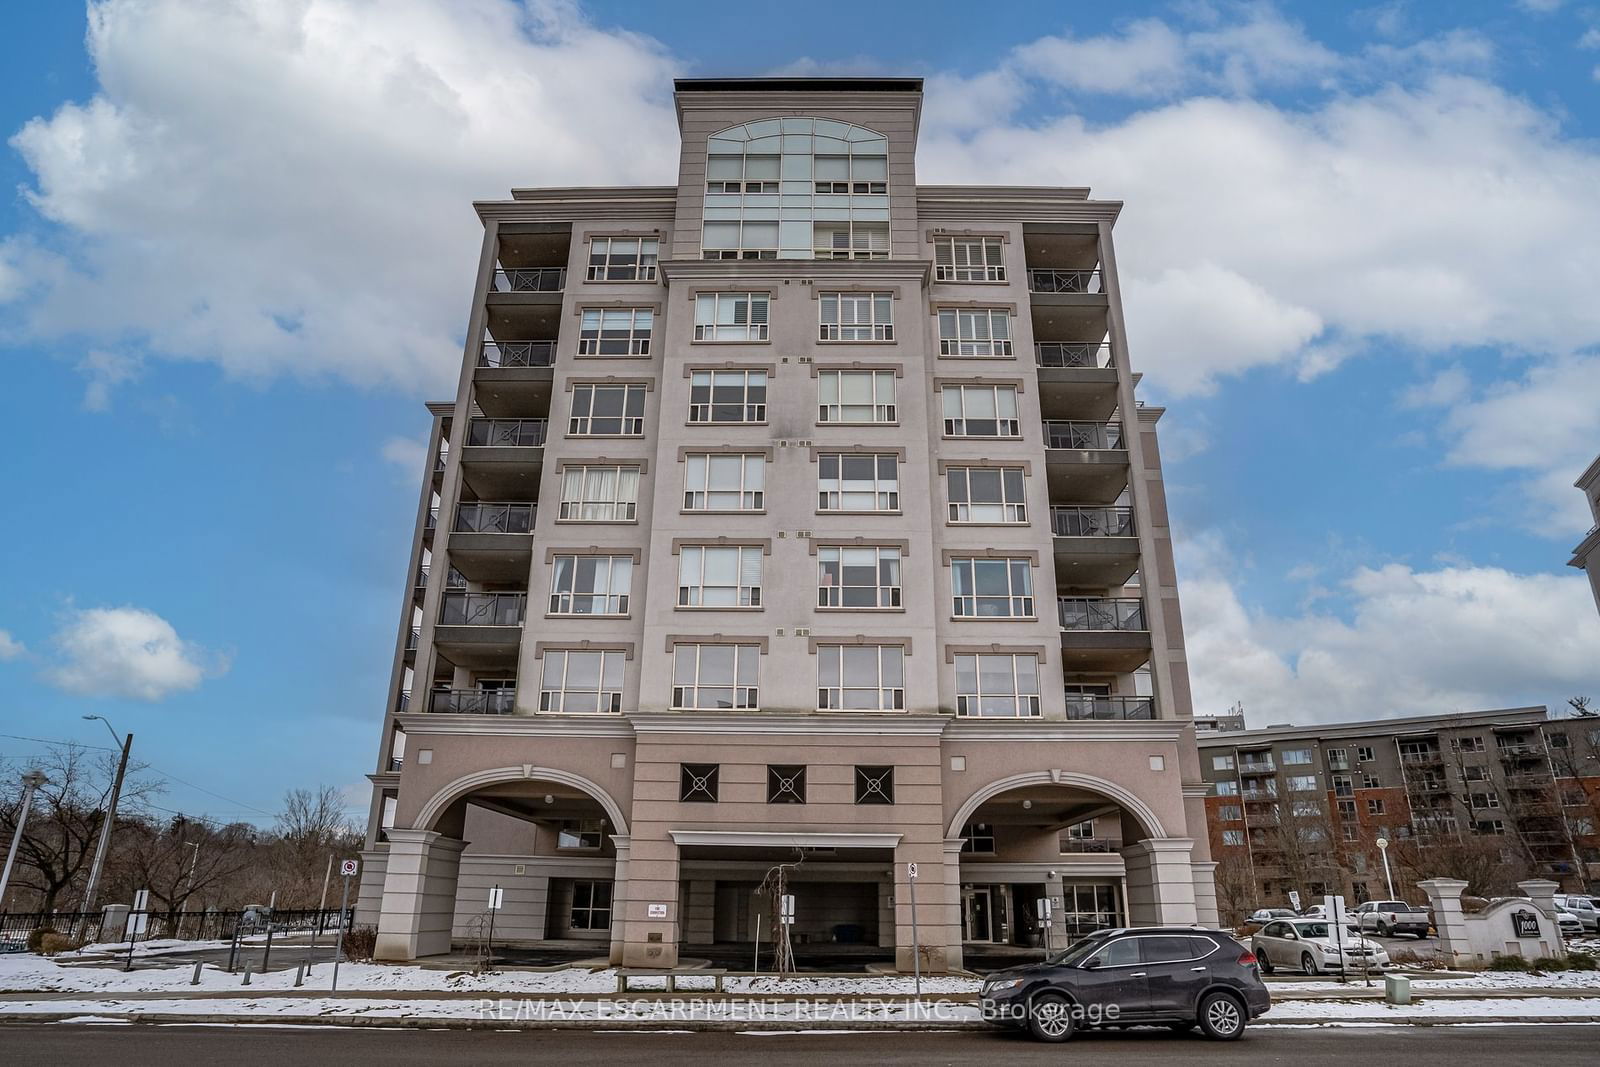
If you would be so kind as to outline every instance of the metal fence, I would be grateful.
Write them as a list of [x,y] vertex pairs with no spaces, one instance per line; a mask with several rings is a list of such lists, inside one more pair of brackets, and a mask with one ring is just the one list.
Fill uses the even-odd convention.
[[[166,912],[131,912],[128,921],[136,942],[159,940],[229,940],[235,937],[266,933],[269,926],[275,934],[303,932],[321,934],[349,927],[353,918],[353,908],[343,913],[338,909],[275,909],[250,907],[245,909]],[[103,912],[46,912],[0,912],[0,952],[25,952],[28,935],[36,929],[50,929],[80,943],[101,943]],[[128,943],[126,930],[118,931],[114,926],[109,932],[121,943]]]

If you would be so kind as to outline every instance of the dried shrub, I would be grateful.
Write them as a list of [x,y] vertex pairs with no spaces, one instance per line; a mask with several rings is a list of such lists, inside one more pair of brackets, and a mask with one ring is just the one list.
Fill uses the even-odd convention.
[[1493,971],[1527,972],[1530,968],[1528,961],[1521,956],[1509,955],[1496,956],[1487,966],[1486,970]]
[[48,935],[57,935],[57,931],[50,927],[39,927],[30,931],[26,940],[27,950],[32,953],[39,953],[43,951],[42,946],[44,938]]
[[353,960],[371,960],[375,951],[376,931],[375,926],[355,926],[346,931],[343,937],[343,951],[346,958]]

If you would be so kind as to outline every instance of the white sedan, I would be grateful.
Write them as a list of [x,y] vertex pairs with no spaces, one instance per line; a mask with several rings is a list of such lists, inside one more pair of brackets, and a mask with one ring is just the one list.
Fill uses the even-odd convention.
[[1375,941],[1361,936],[1351,927],[1346,927],[1336,945],[1332,927],[1328,922],[1318,919],[1280,919],[1269,923],[1252,936],[1251,947],[1264,973],[1271,974],[1277,967],[1296,968],[1308,976],[1330,972],[1360,973],[1363,969],[1379,972],[1390,963],[1386,950]]

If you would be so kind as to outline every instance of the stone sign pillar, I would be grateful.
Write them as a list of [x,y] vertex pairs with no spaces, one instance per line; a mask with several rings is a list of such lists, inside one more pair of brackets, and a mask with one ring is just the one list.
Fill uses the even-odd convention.
[[1437,878],[1416,883],[1427,895],[1432,912],[1432,918],[1441,944],[1440,950],[1446,962],[1452,965],[1471,962],[1475,957],[1462,908],[1461,897],[1468,883],[1459,879]]

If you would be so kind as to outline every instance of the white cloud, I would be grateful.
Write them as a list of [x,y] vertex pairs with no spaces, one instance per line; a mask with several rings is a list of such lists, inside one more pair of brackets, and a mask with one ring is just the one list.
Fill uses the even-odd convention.
[[1453,406],[1465,400],[1471,392],[1471,379],[1460,366],[1451,366],[1439,372],[1425,382],[1408,388],[1402,392],[1400,398],[1402,406],[1410,408],[1445,408]]
[[1532,13],[1539,14],[1547,14],[1555,12],[1563,6],[1564,0],[1517,0],[1517,6]]
[[104,412],[110,409],[112,391],[118,386],[136,378],[141,370],[143,360],[138,355],[93,348],[78,364],[78,369],[87,379],[83,403],[84,409],[95,412]]
[[76,610],[53,638],[55,661],[46,671],[46,679],[63,690],[86,696],[127,698],[155,702],[173,694],[196,688],[204,678],[226,672],[227,661],[180,637],[169,622],[147,610],[126,606]]
[[0,630],[0,662],[10,661],[21,657],[26,651],[24,644],[17,640],[6,630]]
[[1187,640],[1197,711],[1214,710],[1242,700],[1248,710],[1274,721],[1316,722],[1540,704],[1557,704],[1576,693],[1600,693],[1600,626],[1587,582],[1579,575],[1519,574],[1493,567],[1451,566],[1421,571],[1398,563],[1356,568],[1344,576],[1331,599],[1344,603],[1344,612],[1308,609],[1286,616],[1251,611],[1240,601],[1221,538],[1210,537],[1186,544],[1180,551]]
[[386,440],[379,451],[384,460],[399,467],[406,479],[413,480],[423,468],[426,455],[427,444],[425,439],[396,436]]

